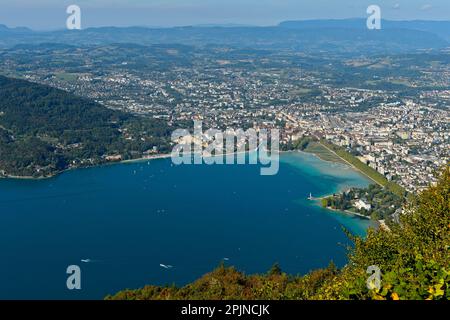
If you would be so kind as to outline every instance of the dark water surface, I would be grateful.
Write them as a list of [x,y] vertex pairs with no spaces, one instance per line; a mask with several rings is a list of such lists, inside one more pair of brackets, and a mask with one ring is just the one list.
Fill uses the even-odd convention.
[[[331,259],[340,267],[346,263],[344,244],[349,243],[341,229],[341,225],[362,236],[371,222],[357,218],[326,211],[306,199],[310,192],[315,196],[325,195],[348,186],[365,186],[369,181],[345,166],[322,161],[311,155],[300,153],[283,154],[278,176],[260,176],[260,167],[252,165],[215,166],[199,165],[172,166],[169,159],[84,169],[67,172],[55,178],[37,181],[19,180],[0,180],[0,299],[98,299],[122,289],[142,287],[147,284],[185,284],[212,270],[225,258],[227,265],[233,265],[247,273],[265,272],[277,261],[287,273],[302,274],[314,269],[327,266]],[[82,290],[70,292],[66,287],[66,268],[70,265],[80,265],[82,272]],[[167,270],[159,264],[174,266]]]

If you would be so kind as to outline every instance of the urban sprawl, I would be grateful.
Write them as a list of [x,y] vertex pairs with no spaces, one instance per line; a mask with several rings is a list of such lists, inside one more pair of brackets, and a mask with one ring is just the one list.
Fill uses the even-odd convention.
[[[38,49],[10,49],[2,53],[1,63],[5,74],[19,75],[32,81],[48,84],[95,100],[108,107],[174,122],[180,120],[202,120],[205,127],[222,129],[227,128],[281,128],[281,143],[288,143],[304,136],[321,138],[343,147],[390,180],[395,181],[409,191],[417,191],[435,181],[434,172],[448,162],[450,146],[449,134],[450,130],[450,66],[445,63],[449,52],[442,52],[444,60],[440,63],[438,58],[421,54],[412,62],[403,56],[392,56],[360,59],[322,58],[311,63],[314,58],[291,53],[270,53],[250,52],[230,60],[218,49],[184,54],[177,48],[166,47],[162,52],[131,52],[124,59],[126,48],[120,51],[104,48],[55,49],[42,55]],[[34,57],[24,63],[19,57],[24,54]],[[64,61],[69,58],[75,61],[70,68]],[[112,52],[108,59],[100,52]],[[171,58],[168,63],[161,56]]]

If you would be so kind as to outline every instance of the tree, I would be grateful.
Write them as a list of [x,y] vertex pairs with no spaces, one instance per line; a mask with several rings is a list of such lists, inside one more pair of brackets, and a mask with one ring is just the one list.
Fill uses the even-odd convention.
[[[390,224],[390,231],[382,230],[369,230],[368,235],[365,239],[354,237],[355,247],[350,252],[350,263],[333,281],[324,286],[321,298],[338,299],[446,299],[450,298],[450,180],[450,166],[445,166],[437,184],[428,188],[407,205],[405,212],[400,218],[400,224]],[[377,265],[383,273],[381,289],[369,291],[364,283],[367,278],[366,269],[372,265]]]
[[280,267],[278,263],[275,263],[271,268],[268,273],[270,275],[281,275],[282,273],[281,267]]

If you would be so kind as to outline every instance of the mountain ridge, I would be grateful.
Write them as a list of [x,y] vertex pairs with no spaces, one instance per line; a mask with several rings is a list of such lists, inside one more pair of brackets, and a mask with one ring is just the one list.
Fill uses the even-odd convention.
[[[264,26],[247,24],[225,23],[196,24],[181,26],[160,27],[154,26],[144,26],[134,25],[122,27],[114,26],[105,26],[91,27],[81,30],[100,29],[105,28],[126,29],[135,28],[148,29],[152,30],[186,28],[260,28],[283,27],[290,27],[294,24],[305,26],[311,26],[322,27],[332,25],[347,26],[366,28],[366,18],[346,18],[344,19],[316,19],[294,20],[285,20],[273,25]],[[382,19],[382,26],[392,28],[401,26],[402,28],[406,26],[413,29],[418,28],[426,28],[427,25],[450,27],[450,20],[422,20],[418,19],[404,20],[398,20]],[[38,33],[48,33],[66,31],[65,29],[60,29],[45,31],[35,30],[26,26],[10,27],[0,23],[0,30],[19,31],[24,31]]]
[[429,22],[425,21],[404,23],[384,21],[385,28],[378,30],[367,30],[364,19],[349,19],[345,20],[324,20],[290,21],[283,22],[277,26],[260,27],[246,26],[235,26],[231,27],[219,26],[191,26],[167,28],[129,27],[106,27],[90,28],[79,30],[66,30],[39,32],[27,30],[23,31],[15,31],[6,27],[0,30],[0,48],[8,48],[23,44],[34,45],[45,43],[58,43],[77,46],[88,45],[105,45],[113,43],[131,43],[147,45],[175,43],[202,47],[223,46],[242,48],[247,48],[279,50],[291,50],[315,53],[320,52],[328,52],[346,54],[357,54],[401,53],[422,50],[439,50],[450,47],[450,22]]

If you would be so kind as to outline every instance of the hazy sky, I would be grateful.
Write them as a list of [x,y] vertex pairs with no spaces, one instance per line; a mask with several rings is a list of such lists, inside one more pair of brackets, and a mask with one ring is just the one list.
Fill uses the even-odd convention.
[[0,0],[0,24],[5,24],[9,26],[25,26],[37,29],[51,29],[64,28],[67,16],[66,9],[69,4],[78,4],[82,10],[82,27],[105,26],[173,26],[203,24],[232,24],[273,25],[284,20],[318,19],[319,18],[336,19],[356,17],[366,17],[366,8],[373,3],[382,7],[382,17],[386,19],[407,20],[413,19],[450,20],[450,0],[68,0]]

